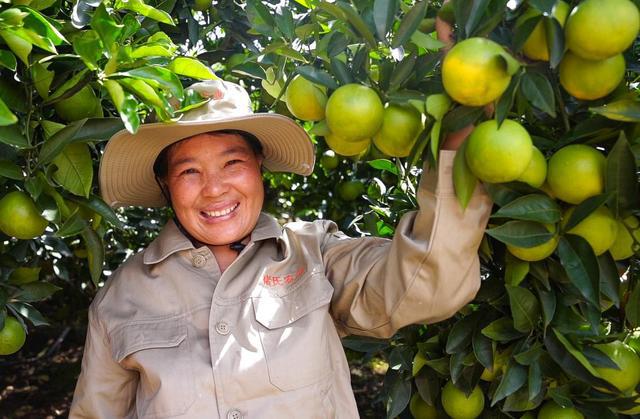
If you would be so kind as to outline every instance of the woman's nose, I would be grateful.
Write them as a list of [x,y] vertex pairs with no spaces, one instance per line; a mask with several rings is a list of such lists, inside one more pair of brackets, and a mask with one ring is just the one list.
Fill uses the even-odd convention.
[[228,180],[226,177],[219,174],[209,173],[205,178],[205,182],[203,188],[203,195],[215,197],[222,195],[228,191],[229,187]]

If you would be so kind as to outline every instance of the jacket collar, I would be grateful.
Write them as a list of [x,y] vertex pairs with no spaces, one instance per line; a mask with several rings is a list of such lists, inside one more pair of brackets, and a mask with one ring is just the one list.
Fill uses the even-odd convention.
[[[155,264],[161,262],[174,253],[185,250],[196,249],[191,242],[179,229],[173,220],[169,220],[162,230],[159,235],[146,249],[144,253],[143,260],[143,264]],[[282,228],[275,218],[265,213],[261,213],[254,229],[251,234],[250,242],[255,242],[272,238],[279,238],[282,234]]]

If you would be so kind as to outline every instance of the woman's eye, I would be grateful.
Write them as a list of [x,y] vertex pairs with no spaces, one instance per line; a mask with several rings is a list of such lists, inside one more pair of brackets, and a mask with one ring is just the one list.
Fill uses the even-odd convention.
[[226,163],[226,167],[227,166],[233,165],[237,163],[241,163],[242,161],[238,159],[233,159],[235,160],[231,160]]
[[183,170],[180,174],[183,175],[193,174],[197,173],[197,170],[193,168],[191,168]]

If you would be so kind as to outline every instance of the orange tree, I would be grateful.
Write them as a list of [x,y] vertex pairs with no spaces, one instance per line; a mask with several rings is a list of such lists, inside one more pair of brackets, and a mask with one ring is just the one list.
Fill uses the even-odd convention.
[[[638,3],[629,0],[527,1],[486,0],[414,1],[391,0],[248,2],[106,1],[102,3],[36,0],[0,6],[0,83],[0,199],[11,197],[0,209],[15,218],[20,203],[25,220],[12,220],[3,231],[0,288],[1,319],[15,318],[28,328],[47,322],[33,304],[51,296],[65,314],[83,306],[107,273],[153,238],[167,213],[136,208],[114,214],[99,198],[94,174],[104,139],[123,126],[133,132],[144,120],[177,118],[181,108],[197,104],[199,98],[184,97],[183,84],[217,75],[246,84],[258,109],[297,116],[316,142],[319,165],[310,177],[267,173],[267,210],[283,220],[330,218],[351,234],[391,237],[398,218],[415,207],[416,183],[424,160],[436,165],[440,143],[451,133],[477,125],[455,160],[453,175],[459,202],[464,207],[480,178],[496,205],[480,250],[483,282],[476,299],[452,318],[434,325],[407,327],[387,342],[347,337],[344,342],[351,354],[384,352],[390,364],[381,398],[386,402],[388,417],[418,415],[419,411],[463,417],[539,415],[543,417],[611,417],[638,412],[638,380],[625,373],[639,369],[640,288],[638,282],[637,160],[640,138]],[[11,319],[13,340],[22,340]],[[445,32],[454,30],[453,49]]]

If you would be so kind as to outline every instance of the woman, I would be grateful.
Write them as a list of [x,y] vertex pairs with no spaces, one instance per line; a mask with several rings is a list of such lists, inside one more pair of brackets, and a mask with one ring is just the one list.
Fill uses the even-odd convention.
[[89,310],[89,326],[83,362],[70,414],[72,418],[160,417],[211,418],[358,418],[349,372],[339,337],[352,334],[389,338],[401,326],[418,322],[434,322],[448,317],[474,297],[480,284],[477,251],[492,204],[480,187],[463,213],[453,193],[451,171],[454,152],[442,151],[438,173],[424,173],[418,195],[420,210],[402,217],[393,240],[346,237],[331,221],[293,222],[282,227],[271,217],[261,212],[264,196],[260,168],[311,174],[315,154],[306,133],[292,121],[276,114],[252,114],[249,97],[241,87],[226,81],[200,82],[191,87],[210,100],[204,107],[191,111],[174,125],[151,124],[142,127],[135,136],[121,131],[108,142],[99,170],[102,195],[112,205],[172,206],[176,216],[148,248],[124,263],[99,291]]

